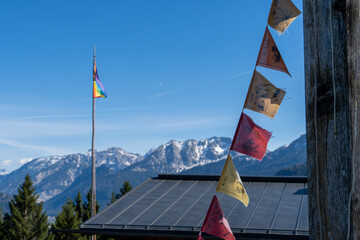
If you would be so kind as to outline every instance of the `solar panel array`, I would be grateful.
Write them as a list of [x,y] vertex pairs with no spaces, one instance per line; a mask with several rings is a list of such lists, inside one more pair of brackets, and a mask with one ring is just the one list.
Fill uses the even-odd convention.
[[227,195],[216,192],[217,181],[210,178],[206,180],[203,176],[200,181],[195,178],[189,179],[178,177],[174,179],[161,177],[157,179],[149,179],[135,189],[83,224],[80,229],[114,230],[118,231],[127,230],[138,230],[155,231],[153,230],[199,232],[211,201],[212,197],[216,194],[234,234],[241,233],[268,234],[302,235],[309,236],[307,182],[289,182],[271,181],[271,178],[262,178],[262,181],[250,181],[243,178],[244,184],[250,199],[249,207],[245,207],[240,201]]

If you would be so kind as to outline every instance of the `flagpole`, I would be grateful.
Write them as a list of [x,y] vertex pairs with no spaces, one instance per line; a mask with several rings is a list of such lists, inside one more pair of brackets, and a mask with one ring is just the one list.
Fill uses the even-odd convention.
[[[92,199],[91,206],[91,217],[95,216],[96,212],[96,162],[94,150],[95,130],[95,99],[93,95],[94,93],[94,87],[93,85],[92,98],[92,151],[91,149],[92,155],[91,153],[92,159],[92,171],[91,190],[91,201]],[[95,47],[94,45],[93,54],[93,78],[94,78],[95,71],[94,73],[95,60]]]

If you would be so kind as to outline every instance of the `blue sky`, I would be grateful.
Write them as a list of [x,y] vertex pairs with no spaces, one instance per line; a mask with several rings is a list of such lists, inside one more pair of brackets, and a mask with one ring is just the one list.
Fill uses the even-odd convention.
[[[16,1],[5,0],[0,2],[0,17],[2,24],[2,36],[0,40],[0,68],[2,79],[2,92],[0,100],[0,167],[11,171],[32,158],[51,155],[87,152],[91,147],[91,110],[92,64],[93,46],[96,45],[96,57],[99,76],[108,94],[108,99],[96,99],[96,149],[101,150],[114,146],[121,147],[127,151],[144,154],[152,147],[156,147],[171,140],[201,139],[216,136],[232,137],[240,116],[267,22],[271,1],[206,0],[66,1]],[[271,33],[293,78],[283,73],[258,67],[258,71],[277,86],[285,89],[287,94],[275,118],[271,119],[261,114],[245,110],[257,124],[274,134],[267,147],[272,150],[295,139],[305,132],[305,118],[302,15],[300,15],[282,36],[270,28]],[[302,1],[294,0],[295,5],[302,11]]]

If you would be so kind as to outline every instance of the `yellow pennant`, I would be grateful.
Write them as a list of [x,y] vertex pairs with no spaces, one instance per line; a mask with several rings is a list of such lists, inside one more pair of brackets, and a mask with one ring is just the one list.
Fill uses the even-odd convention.
[[221,175],[219,181],[216,191],[221,192],[235,198],[239,200],[247,207],[249,202],[249,198],[248,196],[238,173],[231,157],[229,153],[226,162]]
[[301,11],[295,6],[291,0],[273,0],[272,3],[268,19],[268,24],[277,31],[281,33],[283,33],[287,28],[296,18],[298,16],[301,14]]
[[261,113],[271,118],[274,118],[284,97],[286,93],[284,90],[280,89],[275,86],[262,75],[255,70],[250,85],[245,102],[244,107],[245,108]]

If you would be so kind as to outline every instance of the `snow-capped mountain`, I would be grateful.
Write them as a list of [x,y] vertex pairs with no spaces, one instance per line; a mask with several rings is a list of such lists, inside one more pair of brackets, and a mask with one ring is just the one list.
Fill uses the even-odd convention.
[[[210,163],[214,163],[226,158],[227,152],[231,143],[231,139],[222,137],[215,137],[198,141],[194,140],[178,141],[172,140],[165,144],[150,150],[146,153],[143,160],[135,163],[124,169],[118,172],[113,172],[104,165],[97,169],[97,199],[101,206],[106,206],[109,201],[112,191],[118,192],[124,181],[129,181],[135,187],[149,177],[158,175],[158,173],[180,173],[184,170],[193,168],[197,166],[205,166]],[[73,184],[62,193],[45,202],[44,206],[49,214],[55,215],[61,208],[66,199],[70,198],[74,199],[79,190],[84,197],[90,187],[91,172],[88,167],[73,183]]]
[[[85,169],[91,166],[90,162],[91,160],[90,153],[84,154],[79,153],[62,156],[53,156],[33,159],[33,160],[23,165],[23,166],[0,179],[0,191],[9,194],[15,194],[19,185],[24,179],[24,177],[28,172],[33,181],[40,199],[45,201],[61,193],[74,182],[74,180],[80,176]],[[113,171],[119,171],[144,158],[138,154],[129,153],[120,148],[113,148],[115,147],[102,151],[96,152],[96,160],[97,166],[105,165],[105,166]]]
[[[232,140],[225,137],[213,137],[208,139],[179,141],[172,140],[165,144],[150,150],[144,156],[127,152],[123,149],[114,147],[103,151],[96,152],[97,167],[97,200],[103,208],[110,200],[112,191],[118,192],[124,181],[129,181],[134,187],[150,176],[156,176],[160,173],[167,174],[195,174],[220,175]],[[63,204],[68,198],[74,199],[79,190],[84,198],[90,188],[91,176],[90,152],[83,154],[74,154],[63,156],[54,156],[34,159],[16,170],[0,178],[0,192],[12,195],[16,192],[19,185],[23,180],[27,172],[30,174],[41,200],[45,201],[44,206],[49,215],[55,216],[60,211]],[[233,160],[240,175],[274,175],[282,169],[306,162],[306,138],[303,134],[298,139],[287,145],[279,148],[274,151],[268,151],[267,156],[260,162],[251,157],[232,152]]]
[[10,173],[8,171],[4,169],[0,169],[0,176],[4,176],[8,174]]
[[[306,135],[303,135],[291,143],[287,145],[280,147],[273,151],[268,151],[262,161],[258,161],[251,157],[245,155],[232,152],[232,156],[238,172],[241,175],[275,175],[279,171],[285,168],[289,168],[298,164],[306,163]],[[220,175],[223,167],[225,163],[225,159],[218,162],[213,163],[203,166],[195,167],[191,169],[180,172],[183,174],[201,174]]]
[[218,161],[225,158],[231,143],[231,139],[224,137],[214,137],[198,141],[194,140],[178,141],[172,140],[165,144],[160,146],[156,149],[146,155],[143,161],[137,163],[130,167],[134,172],[142,172],[151,171],[159,173],[178,173],[184,170],[190,169],[194,167],[199,166]]

